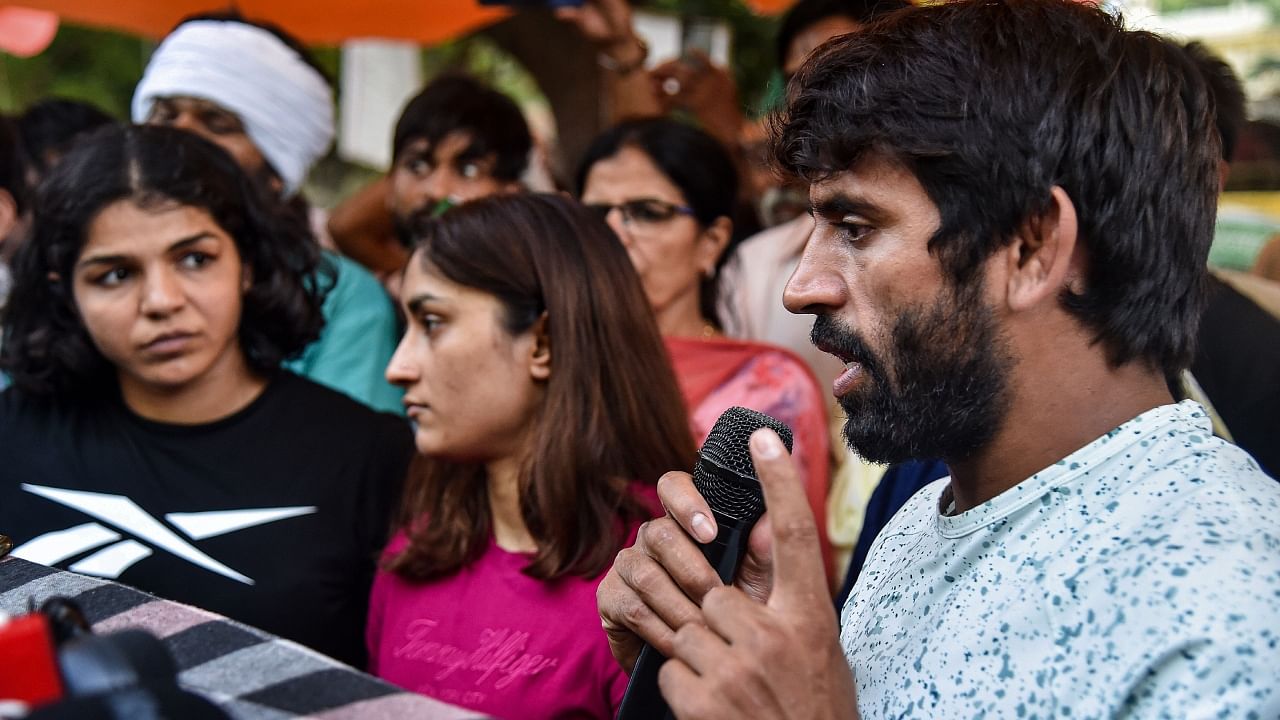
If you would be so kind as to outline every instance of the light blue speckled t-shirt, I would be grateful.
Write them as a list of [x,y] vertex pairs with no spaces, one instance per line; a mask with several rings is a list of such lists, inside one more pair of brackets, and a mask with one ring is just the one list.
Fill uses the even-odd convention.
[[938,512],[948,479],[931,484],[914,496],[879,534],[842,616],[842,644],[856,677],[859,707],[864,718],[916,717],[1011,718],[1079,717],[1280,718],[1280,484],[1265,475],[1245,452],[1211,435],[1211,423],[1200,405],[1187,401],[1146,412],[981,506],[951,517]]

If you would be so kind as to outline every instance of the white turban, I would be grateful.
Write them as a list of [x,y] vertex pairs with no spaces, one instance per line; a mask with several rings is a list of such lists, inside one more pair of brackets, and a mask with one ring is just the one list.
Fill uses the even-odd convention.
[[333,92],[322,75],[272,33],[261,28],[236,21],[200,20],[182,24],[164,40],[152,56],[132,100],[132,119],[139,124],[147,119],[157,99],[167,97],[191,97],[210,101],[236,114],[243,123],[248,136],[283,181],[286,197],[297,192],[312,165],[326,153],[334,138]]

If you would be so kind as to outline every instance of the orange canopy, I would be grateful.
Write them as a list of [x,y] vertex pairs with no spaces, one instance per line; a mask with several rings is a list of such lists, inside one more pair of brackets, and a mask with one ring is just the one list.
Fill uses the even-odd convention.
[[768,15],[779,14],[788,9],[795,3],[795,0],[746,0],[746,5],[756,13]]
[[20,0],[19,4],[28,8],[53,12],[65,21],[107,27],[157,38],[164,36],[183,17],[194,13],[225,10],[233,6],[247,18],[274,22],[309,44],[330,45],[357,38],[377,38],[400,39],[432,44],[453,38],[499,20],[507,15],[506,9],[480,6],[476,0],[236,0],[232,2],[213,0]]

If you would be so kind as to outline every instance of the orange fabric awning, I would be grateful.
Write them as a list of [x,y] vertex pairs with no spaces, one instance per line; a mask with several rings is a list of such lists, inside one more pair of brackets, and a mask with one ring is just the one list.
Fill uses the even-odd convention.
[[759,14],[768,15],[780,14],[790,8],[797,0],[745,0],[746,4],[750,9]]
[[272,21],[309,44],[333,45],[349,39],[366,38],[398,39],[433,44],[459,36],[506,17],[509,12],[501,8],[483,7],[473,0],[237,0],[233,3],[214,0],[21,0],[20,6],[55,13],[65,21],[112,28],[156,38],[164,37],[181,18],[194,13],[225,10],[233,5],[245,18]]

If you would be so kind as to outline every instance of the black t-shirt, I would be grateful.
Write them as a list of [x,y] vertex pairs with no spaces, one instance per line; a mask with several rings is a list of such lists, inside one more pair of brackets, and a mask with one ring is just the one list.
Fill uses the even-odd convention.
[[1236,443],[1254,456],[1265,472],[1280,480],[1280,321],[1229,285],[1211,276],[1208,302],[1200,324],[1196,354],[1191,367],[1192,373],[1219,414]]
[[193,427],[150,422],[130,412],[119,398],[62,405],[9,390],[0,394],[0,532],[15,540],[15,554],[32,561],[114,579],[170,599],[205,608],[290,639],[356,666],[365,665],[363,630],[375,561],[387,538],[389,520],[413,451],[411,431],[405,419],[374,411],[334,391],[287,372],[280,372],[248,407],[225,419]]

